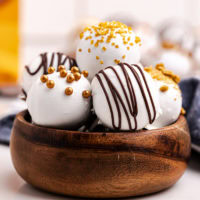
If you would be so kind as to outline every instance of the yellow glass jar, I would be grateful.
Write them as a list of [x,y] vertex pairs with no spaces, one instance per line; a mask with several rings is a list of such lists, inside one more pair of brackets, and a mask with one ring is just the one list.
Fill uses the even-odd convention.
[[5,85],[16,84],[18,79],[18,50],[19,46],[18,27],[18,0],[0,0],[0,86]]

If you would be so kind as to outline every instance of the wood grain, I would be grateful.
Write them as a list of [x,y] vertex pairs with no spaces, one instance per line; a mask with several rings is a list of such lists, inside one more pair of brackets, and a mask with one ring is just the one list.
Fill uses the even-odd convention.
[[145,130],[132,133],[128,132],[111,133],[105,133],[99,132],[93,133],[89,133],[46,128],[37,126],[30,123],[30,117],[27,111],[23,111],[17,115],[11,137],[11,152],[13,163],[19,175],[26,181],[34,186],[47,191],[66,195],[82,197],[101,198],[105,198],[126,197],[140,195],[156,192],[169,187],[177,181],[185,171],[190,154],[190,137],[186,120],[181,115],[176,123],[167,127],[150,131]]

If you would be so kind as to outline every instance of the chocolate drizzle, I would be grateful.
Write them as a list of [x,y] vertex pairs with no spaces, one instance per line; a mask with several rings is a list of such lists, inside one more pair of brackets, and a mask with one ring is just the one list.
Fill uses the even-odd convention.
[[[48,67],[53,65],[54,64],[55,54],[57,55],[58,59],[57,68],[57,72],[58,70],[59,65],[65,65],[66,62],[69,61],[70,69],[72,68],[70,67],[77,66],[76,60],[75,59],[68,56],[66,56],[62,53],[58,53],[60,52],[56,53],[52,53],[52,54],[49,66],[48,65],[48,58],[47,53],[40,54],[41,58],[41,62],[37,69],[33,72],[31,72],[29,66],[25,66],[25,68],[29,74],[33,76],[39,72],[42,67],[43,69],[43,74],[48,74]],[[65,56],[64,60],[62,61],[63,56]]]
[[[126,100],[126,102],[124,102],[122,97],[118,90],[107,75],[104,70],[101,70],[96,76],[102,88],[106,98],[110,111],[112,122],[112,124],[113,128],[118,130],[121,129],[121,122],[122,124],[121,113],[120,104],[123,109],[126,116],[129,127],[129,130],[136,130],[137,128],[137,122],[138,108],[136,96],[133,85],[131,81],[131,79],[127,71],[127,68],[129,68],[134,76],[137,82],[144,100],[145,105],[147,112],[150,125],[155,120],[156,114],[155,104],[154,104],[152,96],[148,85],[143,71],[142,70],[138,65],[132,65],[132,66],[126,63],[121,63],[117,65],[119,65],[122,71],[126,81],[127,89],[128,87],[128,92],[127,92],[125,84],[123,84],[121,79],[118,73],[115,68],[115,67],[110,66],[105,69],[111,69],[117,77]],[[104,84],[99,74],[102,74],[105,79],[107,83],[113,98],[118,115],[118,125],[115,124],[115,119],[111,102],[108,93],[105,88]],[[152,117],[150,108],[144,88],[145,85],[151,104],[153,111],[153,117]],[[134,119],[135,125],[134,129],[132,126],[131,121],[129,114],[129,112]],[[140,73],[144,83],[144,84],[144,87],[139,75]],[[139,72],[139,73],[137,71],[133,68],[137,68]],[[127,110],[126,104],[127,102],[128,108]]]
[[27,99],[27,95],[26,91],[22,88],[22,90],[21,90],[23,95],[24,96],[20,99],[25,100]]

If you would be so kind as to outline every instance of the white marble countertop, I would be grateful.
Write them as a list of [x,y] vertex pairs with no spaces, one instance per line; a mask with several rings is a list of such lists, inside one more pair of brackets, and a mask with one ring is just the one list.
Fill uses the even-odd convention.
[[[48,199],[53,200],[73,199],[74,198],[69,198],[52,194],[47,193],[36,189],[31,186],[23,181],[18,175],[15,170],[12,164],[9,148],[8,146],[0,145],[0,186],[0,200],[44,200]],[[200,200],[200,187],[199,189],[200,181],[200,154],[193,152],[189,165],[185,173],[179,181],[172,187],[164,191],[154,194],[140,197],[132,198],[128,199],[141,200],[141,199],[148,200],[159,200],[163,199],[176,200]]]

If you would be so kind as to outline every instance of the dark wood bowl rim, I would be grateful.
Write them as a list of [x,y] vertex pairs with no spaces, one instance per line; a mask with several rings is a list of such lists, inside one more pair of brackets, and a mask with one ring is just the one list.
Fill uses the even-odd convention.
[[[98,151],[111,152],[130,152],[134,151],[142,153],[148,153],[165,157],[172,159],[187,160],[188,158],[188,152],[180,151],[176,151],[177,145],[182,145],[180,142],[180,138],[183,138],[186,143],[186,146],[190,147],[190,138],[186,120],[182,114],[174,124],[159,129],[149,130],[144,130],[133,132],[83,132],[77,131],[48,128],[35,125],[26,120],[27,117],[31,118],[26,109],[17,115],[14,123],[13,130],[13,134],[15,134],[15,137],[19,137],[23,138],[28,141],[32,144],[51,147],[56,148],[64,148],[79,150],[90,149],[94,152]],[[159,148],[154,146],[159,143],[162,144]],[[184,149],[183,145],[181,148]]]
[[[29,115],[28,110],[24,110],[17,114],[16,119],[25,125],[31,127],[29,128],[33,128],[37,127],[37,128],[45,131],[49,133],[56,131],[58,134],[59,132],[63,134],[64,133],[66,134],[71,133],[75,134],[98,135],[102,135],[102,133],[105,133],[105,132],[85,132],[72,130],[60,129],[45,127],[34,124],[30,122],[25,119],[25,116]],[[157,132],[175,130],[176,128],[176,126],[173,126],[177,123],[180,123],[184,121],[185,121],[185,117],[182,115],[180,115],[176,122],[167,126],[160,128],[151,130],[147,130],[131,131],[111,132],[106,132],[106,133],[106,135],[114,135],[118,134],[119,135],[124,134],[122,135],[131,134],[137,135],[140,134],[152,134]]]

